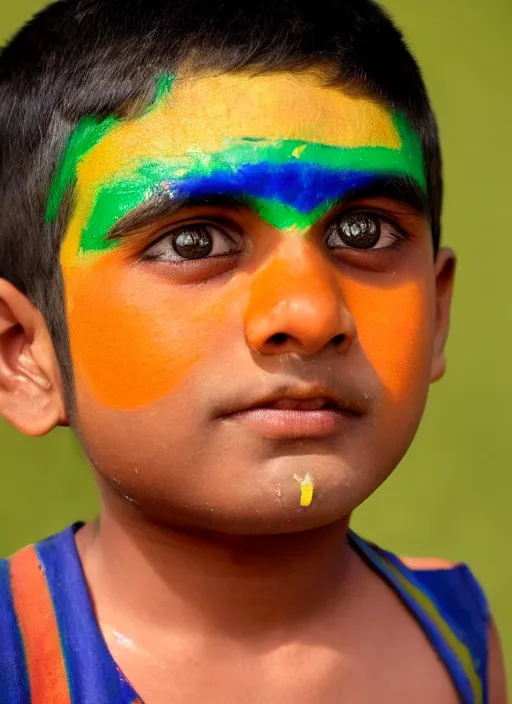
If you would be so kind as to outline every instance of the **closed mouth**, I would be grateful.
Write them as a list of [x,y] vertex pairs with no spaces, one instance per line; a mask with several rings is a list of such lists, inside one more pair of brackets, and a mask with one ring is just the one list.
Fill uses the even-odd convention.
[[323,410],[340,411],[339,405],[327,398],[317,397],[303,399],[299,399],[290,397],[286,397],[273,401],[265,402],[251,408],[263,408],[287,411],[293,410],[296,411],[318,411]]

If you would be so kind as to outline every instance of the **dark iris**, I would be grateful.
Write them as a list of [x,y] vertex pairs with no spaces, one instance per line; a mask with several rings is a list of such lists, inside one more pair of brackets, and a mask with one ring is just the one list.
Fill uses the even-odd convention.
[[175,251],[182,257],[190,260],[203,258],[209,255],[213,247],[213,241],[207,229],[202,227],[197,227],[193,229],[180,230],[172,238],[172,244]]
[[380,223],[379,219],[369,214],[359,213],[353,213],[348,215],[340,221],[337,228],[339,236],[343,243],[352,248],[367,249],[375,246],[379,240],[380,236]]

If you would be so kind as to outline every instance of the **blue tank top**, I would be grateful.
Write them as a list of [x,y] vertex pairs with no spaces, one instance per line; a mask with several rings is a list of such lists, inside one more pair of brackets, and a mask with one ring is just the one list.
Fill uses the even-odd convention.
[[[0,560],[0,700],[2,704],[144,704],[113,660],[97,623],[76,546],[75,533],[82,524],[76,524],[59,533],[21,551],[9,560]],[[451,677],[462,704],[488,704],[486,672],[487,657],[488,606],[481,589],[468,568],[462,564],[446,570],[417,571],[408,569],[397,557],[363,540],[351,531],[348,538],[352,547],[366,562],[397,594],[420,625]]]

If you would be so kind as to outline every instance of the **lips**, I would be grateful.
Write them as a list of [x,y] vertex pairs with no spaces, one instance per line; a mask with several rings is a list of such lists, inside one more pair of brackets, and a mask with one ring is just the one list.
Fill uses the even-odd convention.
[[282,386],[272,394],[263,395],[247,403],[236,404],[227,415],[225,411],[220,417],[223,422],[247,432],[271,439],[324,439],[339,435],[364,413],[365,409],[351,397],[345,400],[321,387],[305,386]]
[[335,384],[327,385],[296,383],[277,383],[273,387],[259,390],[246,388],[231,394],[227,393],[223,399],[218,398],[212,405],[213,418],[225,418],[242,413],[258,410],[267,410],[302,413],[323,412],[331,411],[345,415],[361,416],[368,414],[371,395],[367,393],[363,394],[355,389],[348,380],[341,385],[340,381]]
[[329,407],[332,411],[334,404],[326,398],[318,397],[315,398],[302,399],[288,398],[283,398],[272,402],[261,404],[259,408],[271,408],[279,410],[290,410],[317,411]]

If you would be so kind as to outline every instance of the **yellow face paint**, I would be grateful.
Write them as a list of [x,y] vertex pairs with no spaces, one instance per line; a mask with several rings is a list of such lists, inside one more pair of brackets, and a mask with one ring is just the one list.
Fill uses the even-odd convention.
[[294,474],[294,480],[299,483],[300,487],[300,507],[308,507],[312,504],[314,489],[314,485],[313,480],[310,474],[308,472],[303,479],[296,474]]
[[[283,73],[257,77],[234,75],[176,80],[171,91],[153,109],[137,120],[113,123],[109,129],[87,125],[80,140],[94,144],[76,163],[76,185],[81,197],[72,218],[62,255],[65,264],[79,252],[96,251],[106,248],[104,238],[115,221],[158,189],[176,196],[184,192],[201,194],[205,180],[219,192],[244,194],[257,201],[255,210],[280,230],[290,224],[296,229],[308,229],[345,191],[384,173],[415,178],[422,186],[424,180],[421,150],[418,140],[404,120],[367,98],[350,97],[337,89],[323,87],[315,75]],[[104,136],[96,143],[95,130]]]
[[[172,91],[153,109],[138,119],[118,123],[83,156],[76,168],[76,202],[61,250],[72,357],[76,370],[100,402],[113,409],[132,409],[147,405],[172,392],[193,367],[211,354],[233,305],[249,297],[247,277],[235,277],[218,291],[198,293],[192,288],[177,285],[146,273],[143,264],[136,265],[122,245],[103,247],[106,221],[113,223],[154,192],[166,174],[166,164],[181,165],[189,179],[188,165],[215,158],[215,171],[237,175],[241,169],[222,159],[243,141],[244,154],[253,154],[251,144],[263,142],[265,158],[272,164],[273,145],[278,142],[286,165],[307,161],[312,153],[321,161],[339,153],[342,160],[360,158],[359,173],[372,166],[378,175],[378,155],[382,155],[383,163],[402,164],[402,173],[418,173],[417,153],[409,165],[396,122],[390,112],[370,99],[348,96],[338,89],[325,88],[315,75],[282,73],[251,77],[243,74],[177,79]],[[275,223],[287,223],[281,210],[277,218],[274,204],[260,198],[262,217]],[[315,195],[315,177],[307,189],[298,184],[291,218],[298,217],[301,194]],[[168,193],[180,188],[179,173],[173,170],[173,182],[164,182]],[[306,481],[300,500],[312,502],[313,484]],[[310,227],[321,214],[313,209],[305,214],[304,227]],[[83,245],[86,232],[90,235],[88,248]],[[292,207],[278,202],[277,208]],[[103,210],[97,215],[100,199]],[[91,223],[101,224],[91,231]],[[368,299],[368,318],[372,304]],[[154,184],[155,173],[161,181]]]

